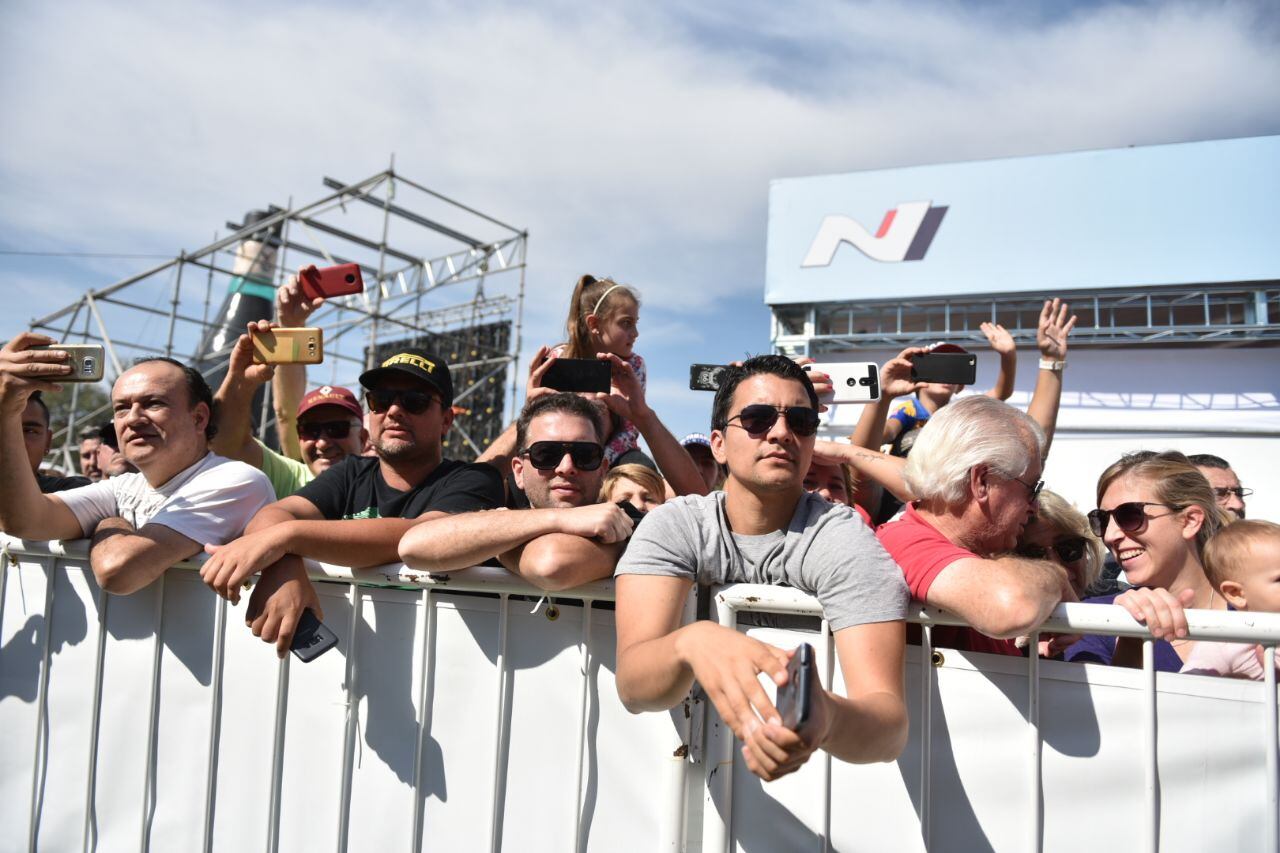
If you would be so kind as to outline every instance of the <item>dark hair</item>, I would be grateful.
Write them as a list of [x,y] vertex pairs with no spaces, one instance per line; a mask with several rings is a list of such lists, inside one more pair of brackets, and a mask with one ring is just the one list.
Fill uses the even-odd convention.
[[113,421],[107,421],[95,428],[97,437],[101,439],[104,444],[115,450],[119,450],[118,438]]
[[1206,467],[1218,469],[1229,470],[1232,466],[1224,459],[1212,454],[1196,454],[1188,456],[1187,459],[1194,465],[1198,467]]
[[30,396],[28,402],[37,404],[39,408],[43,411],[44,420],[46,429],[50,428],[51,422],[51,417],[49,408],[43,399],[40,391],[35,391]]
[[160,356],[136,358],[130,367],[136,367],[150,363],[162,362],[180,369],[185,377],[191,409],[202,402],[208,407],[209,417],[205,430],[205,438],[210,441],[217,433],[217,419],[212,390],[203,376],[199,371],[172,358]]
[[526,450],[526,441],[529,426],[533,419],[541,415],[553,412],[560,412],[585,418],[591,423],[599,443],[604,445],[605,427],[600,410],[592,403],[574,393],[559,392],[539,397],[525,406],[517,422],[517,453]]
[[711,429],[722,431],[726,428],[734,395],[738,386],[747,378],[754,375],[767,374],[798,382],[804,387],[812,407],[816,410],[818,406],[817,395],[807,372],[789,358],[781,355],[769,354],[750,357],[740,367],[730,367],[723,376],[715,395],[712,412]]
[[81,427],[78,433],[78,440],[82,442],[88,440],[96,440],[100,441],[102,438],[100,425],[94,424],[89,424]]

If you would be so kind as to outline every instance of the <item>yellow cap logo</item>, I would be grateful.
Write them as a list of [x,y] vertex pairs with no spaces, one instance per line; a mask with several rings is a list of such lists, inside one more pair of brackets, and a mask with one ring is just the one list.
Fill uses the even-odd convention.
[[382,363],[381,367],[387,367],[398,364],[408,364],[416,367],[428,373],[433,373],[435,369],[435,364],[426,358],[416,355],[408,353],[402,353],[391,357]]

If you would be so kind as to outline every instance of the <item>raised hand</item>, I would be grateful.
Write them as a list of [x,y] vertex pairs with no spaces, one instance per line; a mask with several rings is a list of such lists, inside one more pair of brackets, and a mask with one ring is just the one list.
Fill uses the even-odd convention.
[[1067,339],[1077,320],[1076,314],[1068,317],[1069,305],[1056,297],[1052,301],[1046,300],[1040,315],[1037,331],[1037,346],[1043,358],[1058,361],[1065,360],[1068,346]]
[[235,377],[250,385],[259,385],[270,381],[274,373],[275,364],[258,364],[253,361],[253,347],[252,336],[253,332],[264,333],[273,328],[279,327],[279,323],[271,323],[265,320],[260,320],[247,324],[246,333],[239,337],[231,352],[227,375]]
[[[311,299],[304,294],[298,276],[293,276],[289,282],[279,288],[276,293],[276,318],[280,326],[287,328],[305,327],[308,317],[326,301],[323,297]],[[299,274],[309,270],[316,270],[315,264],[300,268]]]
[[989,322],[980,323],[980,329],[988,340],[993,350],[1002,355],[1010,354],[1016,351],[1016,344],[1012,336],[1002,325]]
[[888,399],[915,394],[927,384],[912,379],[912,366],[911,357],[929,352],[928,347],[909,347],[900,352],[897,356],[881,366],[880,381],[881,399]]
[[539,397],[555,393],[554,389],[543,387],[541,383],[546,372],[555,361],[557,357],[552,354],[552,349],[545,345],[540,347],[533,357],[530,363],[529,376],[526,386],[526,405]]
[[35,350],[30,347],[57,344],[53,339],[43,335],[22,331],[0,349],[0,398],[20,408],[25,407],[28,399],[36,391],[52,392],[60,389],[55,380],[70,375],[71,369],[67,353],[62,350]]

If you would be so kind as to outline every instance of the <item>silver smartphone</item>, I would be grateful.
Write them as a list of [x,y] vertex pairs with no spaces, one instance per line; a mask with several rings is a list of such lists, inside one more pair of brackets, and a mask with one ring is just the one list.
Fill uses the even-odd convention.
[[33,346],[32,350],[58,350],[67,352],[72,370],[69,375],[49,377],[53,382],[98,382],[104,378],[104,351],[102,345],[82,344],[53,344],[46,346]]

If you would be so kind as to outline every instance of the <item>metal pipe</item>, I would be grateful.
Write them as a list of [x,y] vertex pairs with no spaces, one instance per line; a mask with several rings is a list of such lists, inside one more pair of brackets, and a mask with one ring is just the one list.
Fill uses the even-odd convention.
[[171,302],[171,309],[168,315],[169,319],[165,351],[165,356],[172,356],[174,333],[180,300],[182,276],[185,265],[185,253],[180,253]]
[[931,813],[930,809],[931,789],[932,721],[933,645],[930,625],[922,625],[922,636],[920,664],[922,681],[921,690],[921,760],[919,798],[919,820],[924,848],[929,850],[931,837]]
[[359,712],[359,694],[356,688],[356,681],[359,675],[357,663],[358,645],[358,633],[361,622],[362,590],[358,584],[353,584],[349,589],[349,599],[351,607],[346,654],[346,712],[337,835],[337,848],[340,853],[347,851],[350,820],[350,806],[354,767],[354,752]]
[[1265,805],[1267,837],[1265,841],[1266,849],[1272,853],[1280,852],[1280,738],[1278,734],[1278,709],[1276,667],[1276,645],[1265,646],[1263,658],[1264,676],[1264,706],[1265,720],[1264,725],[1266,776],[1266,796]]
[[43,797],[41,791],[46,768],[42,746],[48,738],[48,721],[47,717],[48,687],[53,619],[53,603],[57,562],[56,558],[46,566],[46,593],[42,612],[44,620],[44,636],[42,645],[37,696],[37,721],[33,761],[30,812],[28,832],[28,850],[37,850],[40,815]]
[[[823,788],[824,792],[823,803],[823,829],[822,840],[824,853],[831,851],[831,819],[832,755],[823,749]],[[829,621],[824,618],[821,624],[821,634],[825,648],[826,660],[823,684],[827,690],[834,687],[834,666],[836,653],[833,636]]]
[[1147,853],[1159,853],[1159,795],[1158,772],[1156,680],[1153,640],[1148,636],[1143,642],[1143,734],[1145,829],[1144,847]]
[[220,596],[215,596],[214,638],[212,652],[212,676],[204,822],[203,823],[202,850],[207,853],[212,850],[216,804],[217,783],[220,747],[220,735],[224,680],[227,601]]
[[457,208],[517,234],[521,233],[519,229],[450,198],[417,183],[397,173],[395,179]]
[[[470,245],[477,250],[487,245],[481,241],[401,207],[392,205],[387,208],[391,213],[456,240]],[[326,177],[323,182],[327,186],[333,187],[342,186],[340,181]],[[378,202],[366,196],[360,196],[358,199],[377,206]],[[404,180],[396,175],[394,179]]]
[[508,697],[506,689],[506,672],[507,668],[506,653],[509,623],[509,596],[503,592],[500,596],[499,645],[496,661],[498,681],[498,694],[494,759],[494,775],[491,796],[491,817],[489,846],[491,853],[499,853],[501,846],[503,796],[505,785],[505,755],[506,729],[505,720]]
[[156,800],[155,774],[159,710],[161,669],[164,647],[162,642],[165,589],[165,574],[156,579],[155,631],[153,641],[153,655],[149,709],[140,848],[145,853],[150,849],[150,835]]
[[[709,702],[707,736],[708,740],[703,817],[702,850],[706,853],[724,853],[729,849],[732,821],[732,780],[734,769],[733,749],[736,737]],[[712,616],[723,627],[737,631],[737,602],[717,592],[711,596]]]
[[1030,813],[1031,817],[1029,849],[1038,853],[1043,849],[1042,754],[1043,739],[1040,723],[1040,709],[1039,680],[1040,676],[1039,657],[1039,632],[1034,632],[1029,636],[1028,657],[1028,673],[1029,685],[1028,708],[1028,727],[1031,738],[1031,776],[1029,788],[1032,798]]
[[[583,601],[583,618],[581,649],[580,655],[582,678],[580,683],[578,736],[576,746],[576,788],[573,811],[573,850],[577,853],[581,853],[583,846],[581,836],[583,797],[583,773],[586,738],[586,729],[589,691],[590,669],[590,647],[591,601]],[[659,848],[663,846],[660,841]]]
[[97,600],[98,608],[98,632],[96,648],[88,764],[85,795],[85,814],[82,838],[82,852],[89,853],[96,847],[96,783],[102,707],[102,692],[107,630],[107,613],[110,596],[99,587]]
[[270,791],[266,849],[268,853],[277,853],[279,846],[280,816],[286,721],[287,716],[290,663],[289,655],[280,659],[278,668],[276,706],[273,739]]
[[420,700],[421,716],[416,737],[413,781],[414,801],[414,816],[412,853],[418,853],[422,850],[424,809],[422,790],[422,779],[424,751],[426,739],[429,735],[432,714],[433,692],[430,688],[434,673],[432,662],[434,655],[434,646],[432,635],[434,625],[430,587],[422,590],[423,627],[419,675],[421,682]]

